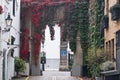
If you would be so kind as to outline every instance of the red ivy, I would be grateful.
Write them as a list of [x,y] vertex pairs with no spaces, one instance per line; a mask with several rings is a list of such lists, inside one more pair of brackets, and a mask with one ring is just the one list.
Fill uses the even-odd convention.
[[32,23],[36,26],[34,27],[39,27],[40,15],[40,13],[39,13],[32,15]]
[[41,35],[37,33],[34,34],[34,40],[35,38],[34,43],[35,44],[34,51],[34,57],[35,63],[37,66],[37,62],[39,58],[39,55],[38,57],[40,50],[40,48],[41,44],[40,46],[41,42]]
[[41,10],[41,6],[36,6],[38,7],[34,6],[30,9],[32,9],[32,22],[36,28],[39,27],[40,19],[41,15],[41,11],[39,10]]
[[21,50],[21,55],[20,55],[23,60],[28,61],[29,57],[29,30],[28,29],[24,29],[26,30],[22,32],[21,39],[21,45],[20,52]]
[[[57,0],[55,3],[54,0],[46,0],[42,2],[40,2],[40,3],[33,0],[22,0],[23,5],[21,6],[26,6],[31,7],[32,13],[33,13],[32,16],[32,23],[36,26],[34,27],[39,27],[39,25],[41,14],[41,10],[44,6],[55,5],[59,4],[72,2],[73,4],[74,0],[58,0],[60,1]],[[35,4],[34,5],[34,3],[35,3]],[[35,6],[36,5],[38,6]]]
[[[41,13],[42,9],[44,12],[44,7],[46,6],[57,5],[65,3],[72,3],[75,1],[73,0],[55,0],[57,1],[53,0],[45,0],[42,2],[37,2],[37,0],[21,0],[22,4],[22,6],[23,10],[25,9],[23,8],[31,8],[32,14],[32,20],[31,20],[35,27],[35,29],[38,29],[38,27],[41,27],[40,24],[42,12]],[[22,39],[21,44],[21,55],[24,59],[24,56],[26,56],[26,58],[30,55],[28,54],[29,52],[29,36],[28,38],[29,34],[29,30],[27,29],[25,29],[25,33],[23,30],[22,35],[21,39],[22,37],[21,41]],[[38,57],[40,50],[41,43],[40,45],[42,37],[41,34],[35,33],[34,36],[34,45],[35,43],[34,52],[35,63],[36,65],[39,58],[39,55]],[[22,27],[21,27],[24,31],[25,26],[24,26],[25,24],[23,19],[22,23]],[[59,25],[60,27],[63,23],[63,22],[62,20]],[[23,12],[27,12],[25,11],[21,11],[24,13],[22,14],[26,14]],[[24,15],[22,17],[24,16],[25,17]]]

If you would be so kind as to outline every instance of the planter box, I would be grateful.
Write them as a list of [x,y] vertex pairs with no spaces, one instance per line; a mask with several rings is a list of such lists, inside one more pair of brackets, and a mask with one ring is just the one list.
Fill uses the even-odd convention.
[[112,15],[111,16],[112,20],[119,20],[120,18],[120,9],[113,9],[115,10],[111,12]]
[[29,68],[29,63],[25,63],[26,68],[25,71],[20,73],[20,74],[25,76],[29,76],[29,70],[30,66]]
[[110,9],[111,15],[111,19],[114,20],[120,20],[120,4],[117,4],[113,5]]
[[120,72],[116,70],[110,70],[112,71],[107,71],[101,72],[101,76],[102,80],[120,80]]

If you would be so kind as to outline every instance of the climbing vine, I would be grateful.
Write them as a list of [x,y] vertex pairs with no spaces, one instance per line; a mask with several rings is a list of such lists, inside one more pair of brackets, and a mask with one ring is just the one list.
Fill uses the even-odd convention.
[[83,1],[79,2],[80,1],[75,1],[75,3],[71,5],[70,4],[70,9],[67,13],[66,11],[66,16],[65,14],[66,18],[65,27],[69,27],[67,28],[68,30],[68,35],[69,35],[68,37],[70,41],[70,47],[75,53],[76,47],[76,40],[77,32],[80,31],[80,41],[84,56],[87,54],[87,50],[89,45],[89,35],[88,37],[89,31],[89,22],[88,18],[89,18],[88,12],[89,4],[87,1]]
[[94,32],[92,38],[92,42],[93,40],[92,45],[94,45],[94,47],[99,48],[97,47],[101,47],[101,45],[103,45],[101,36],[100,29],[101,18],[103,17],[104,13],[103,9],[104,10],[103,2],[105,1],[101,0],[96,0],[95,5],[96,6],[95,11],[95,26],[94,24],[95,28],[94,26]]
[[81,7],[80,12],[82,14],[79,15],[81,20],[80,21],[80,35],[81,45],[83,50],[83,54],[84,58],[83,56],[84,62],[85,63],[86,63],[85,60],[85,56],[87,56],[88,49],[89,45],[89,35],[88,37],[89,33],[89,16],[88,12],[89,6],[89,2],[85,1],[81,2],[80,6],[81,4],[80,9]]
[[[104,16],[104,0],[91,0],[91,1],[90,5],[91,4],[89,9],[89,13],[90,17],[89,16],[90,24],[90,29],[89,27],[90,31],[90,36],[89,34],[90,38],[90,45],[88,53],[88,56],[86,57],[88,69],[88,75],[94,77],[99,76],[100,72],[100,65],[103,61],[103,58],[105,57],[105,53],[102,51],[101,46],[104,45],[104,41],[103,40],[104,36],[100,36],[103,35],[104,35],[104,31],[105,30],[101,30],[101,27],[104,25],[101,25],[101,21],[103,16]],[[102,34],[101,33],[100,31],[103,31]],[[104,53],[104,56],[103,55]]]
[[[27,14],[25,11],[23,15],[21,12],[21,24],[22,22],[21,26],[21,30],[22,34],[20,36],[20,41],[21,39],[20,46],[20,57],[24,60],[28,62],[29,58],[29,29],[26,27],[29,27],[25,25],[25,21],[26,23],[25,18],[25,17]],[[23,9],[22,7],[21,11],[24,11],[28,9],[26,8]]]
[[[35,60],[35,64],[37,64],[38,59],[39,55],[38,57],[40,49],[41,44],[40,46],[40,44],[41,40],[43,44],[45,39],[44,35],[45,37],[45,31],[44,33],[46,25],[48,25],[50,28],[50,36],[52,41],[54,38],[54,30],[53,25],[54,27],[54,22],[56,15],[57,11],[56,13],[56,7],[63,6],[66,4],[72,3],[75,1],[73,0],[55,0],[57,1],[50,0],[46,0],[39,2],[41,1],[35,0],[21,0],[22,4],[21,9],[23,10],[22,13],[23,11],[22,16],[22,22],[21,31],[23,32],[21,38],[23,39],[20,39],[24,42],[20,43],[22,44],[21,47],[22,47],[21,50],[22,54],[21,52],[21,56],[26,56],[26,53],[28,56],[29,47],[26,46],[27,44],[29,46],[28,41],[29,43],[29,35],[28,37],[29,33],[28,32],[24,33],[24,29],[26,31],[27,29],[25,25],[26,23],[25,24],[26,20],[25,21],[26,17],[25,19],[26,15],[26,9],[29,10],[30,10],[31,14],[30,18],[31,16],[32,27],[34,27],[33,31],[34,29],[34,31],[33,35],[31,37],[33,38],[33,42],[34,46],[33,53],[32,51]],[[61,23],[60,26],[63,22],[63,20],[61,21],[57,20]],[[22,50],[22,48],[25,48],[25,50]],[[24,39],[27,41],[23,41]],[[26,44],[25,47],[24,44],[25,44]],[[24,59],[26,58],[24,57],[23,57]],[[25,52],[26,51],[28,52]]]

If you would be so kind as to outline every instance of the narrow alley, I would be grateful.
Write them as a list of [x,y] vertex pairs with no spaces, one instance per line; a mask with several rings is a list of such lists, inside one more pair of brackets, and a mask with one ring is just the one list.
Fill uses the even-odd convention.
[[0,0],[0,80],[120,80],[120,0]]

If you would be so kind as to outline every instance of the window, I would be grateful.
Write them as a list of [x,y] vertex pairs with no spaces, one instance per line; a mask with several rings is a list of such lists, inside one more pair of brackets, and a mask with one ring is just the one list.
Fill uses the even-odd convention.
[[109,60],[113,60],[114,56],[114,39],[111,40],[107,42],[106,43],[106,47],[107,59]]
[[118,0],[119,5],[120,4],[120,0]]
[[11,45],[14,45],[15,37],[13,36],[11,36]]
[[111,47],[111,41],[109,41],[109,54],[108,52],[109,56],[108,55],[109,59],[110,61],[111,59],[112,52]]
[[108,60],[109,50],[109,44],[110,43],[106,42],[106,52],[107,58]]
[[116,34],[116,46],[118,50],[120,47],[120,32],[119,30]]
[[15,16],[15,0],[13,0],[13,16]]
[[112,59],[114,62],[114,39],[112,39],[112,49],[111,47],[112,53]]

